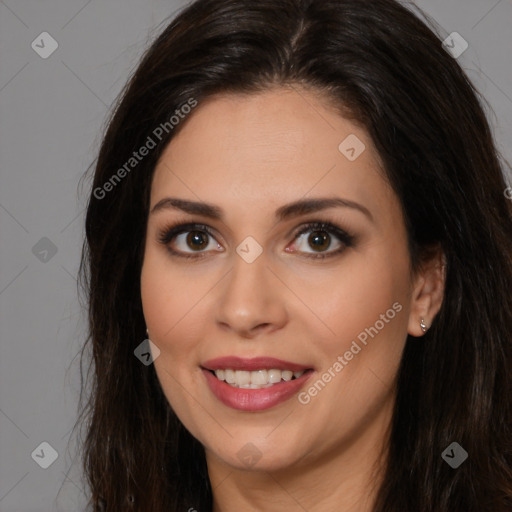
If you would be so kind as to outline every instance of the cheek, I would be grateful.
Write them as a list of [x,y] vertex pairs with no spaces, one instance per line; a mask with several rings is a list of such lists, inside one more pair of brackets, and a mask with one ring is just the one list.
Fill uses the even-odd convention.
[[194,420],[190,413],[190,405],[187,401],[188,394],[183,392],[183,389],[193,389],[195,379],[201,377],[191,363],[190,356],[196,354],[195,341],[200,338],[193,330],[202,324],[194,320],[201,311],[201,298],[208,288],[193,281],[189,274],[170,265],[165,256],[158,251],[149,249],[146,253],[141,274],[141,297],[144,315],[149,332],[151,341],[156,344],[161,352],[154,362],[154,367],[162,389],[168,401],[180,418],[186,420],[189,428],[194,426]]
[[141,296],[143,311],[147,326],[151,334],[155,341],[161,339],[163,333],[172,327],[176,300],[175,287],[176,285],[169,272],[159,264],[157,259],[152,257],[151,253],[146,253],[145,260],[142,268],[141,277]]
[[[311,324],[311,343],[316,345],[316,352],[321,355],[322,368],[315,383],[305,390],[301,404],[309,400],[309,405],[320,423],[329,422],[333,427],[333,437],[339,428],[348,432],[354,425],[360,425],[371,420],[387,400],[394,381],[407,335],[409,290],[409,258],[406,247],[399,244],[390,249],[388,242],[375,242],[373,247],[365,247],[364,256],[354,253],[335,276],[324,282],[324,294],[320,293],[320,287],[309,286],[316,291],[309,296],[317,314],[329,328],[329,332],[319,321]],[[319,333],[329,333],[321,337],[313,335],[315,330]]]
[[[322,367],[315,381],[311,382],[299,398],[310,413],[310,428],[324,429],[328,438],[337,439],[340,432],[345,432],[346,436],[356,436],[390,405],[390,395],[403,350],[407,332],[407,266],[399,272],[389,265],[376,265],[348,272],[339,278],[336,289],[321,302],[319,296],[314,304],[325,306],[319,315],[334,333],[321,339],[312,335],[310,337],[321,357]],[[324,328],[318,321],[312,329],[322,333]]]
[[[187,338],[180,335],[185,325],[188,338],[192,338],[191,326],[193,327],[198,324],[191,321],[201,307],[201,300],[210,287],[207,281],[196,274],[176,265],[171,264],[163,251],[159,251],[154,248],[148,248],[146,254],[141,274],[141,298],[145,320],[152,338],[162,351],[175,352],[186,349],[187,345]],[[169,344],[168,340],[180,338],[180,344]]]
[[[349,349],[352,341],[359,338],[362,342],[366,338],[371,339],[367,329],[375,334],[375,323],[380,338],[385,337],[391,345],[395,340],[402,340],[402,334],[406,332],[409,279],[408,267],[409,263],[407,252],[403,250],[394,252],[391,258],[384,245],[366,248],[364,257],[359,253],[354,252],[335,270],[319,280],[318,274],[312,279],[302,278],[297,291],[311,307],[312,312],[311,329],[315,329],[322,338],[313,336],[311,341],[318,344],[318,349],[332,357]],[[397,306],[391,307],[397,302],[402,307]]]

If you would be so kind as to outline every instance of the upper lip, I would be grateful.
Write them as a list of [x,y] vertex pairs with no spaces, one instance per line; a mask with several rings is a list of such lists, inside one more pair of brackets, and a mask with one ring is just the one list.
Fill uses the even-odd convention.
[[230,369],[234,370],[253,371],[264,369],[271,370],[269,369],[290,370],[296,372],[311,369],[313,367],[292,362],[282,360],[270,357],[243,358],[232,356],[225,357],[221,357],[209,360],[200,365],[207,370]]

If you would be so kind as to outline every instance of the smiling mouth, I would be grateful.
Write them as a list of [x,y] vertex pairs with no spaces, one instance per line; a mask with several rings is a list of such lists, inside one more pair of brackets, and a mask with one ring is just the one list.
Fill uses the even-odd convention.
[[248,389],[262,389],[271,387],[284,382],[288,382],[299,378],[305,373],[313,371],[312,369],[297,371],[274,369],[265,369],[250,371],[227,369],[219,369],[215,370],[207,370],[219,380],[222,381],[235,388]]

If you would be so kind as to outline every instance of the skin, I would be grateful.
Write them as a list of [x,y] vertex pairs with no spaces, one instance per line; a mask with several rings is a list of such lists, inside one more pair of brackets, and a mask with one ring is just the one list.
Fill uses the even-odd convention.
[[[340,116],[319,94],[293,86],[251,95],[217,95],[203,102],[190,115],[159,160],[152,183],[150,210],[165,196],[212,203],[224,211],[223,221],[164,208],[149,215],[141,282],[143,309],[151,341],[162,351],[154,363],[164,394],[187,429],[205,446],[209,473],[214,495],[214,512],[246,511],[370,511],[381,478],[393,405],[395,378],[407,335],[421,337],[420,318],[429,326],[441,305],[444,287],[440,251],[413,276],[400,201],[386,181],[375,149],[365,129]],[[373,325],[398,301],[402,308],[322,390],[305,405],[296,396],[270,409],[256,412],[235,411],[218,401],[207,386],[200,364],[211,358],[230,355],[245,357],[269,356],[314,367],[315,373],[301,391],[307,389],[344,354],[361,332]],[[171,255],[165,245],[158,241],[159,232],[173,221],[204,223],[215,231],[202,250],[206,257],[189,260]],[[333,257],[315,260],[306,257],[318,252],[307,236],[318,234],[314,229],[294,240],[294,230],[309,221],[330,221],[355,237],[354,245]],[[302,198],[339,197],[362,204],[371,213],[371,219],[355,208],[335,207],[276,222],[274,210]],[[355,161],[349,161],[337,148],[349,134],[355,134],[367,147]],[[250,235],[264,251],[252,264],[241,258],[235,249]],[[250,466],[237,455],[249,442],[256,446],[261,457]],[[186,253],[198,253],[182,234],[169,243],[174,249]],[[331,233],[331,245],[323,252],[330,253],[344,245]]]

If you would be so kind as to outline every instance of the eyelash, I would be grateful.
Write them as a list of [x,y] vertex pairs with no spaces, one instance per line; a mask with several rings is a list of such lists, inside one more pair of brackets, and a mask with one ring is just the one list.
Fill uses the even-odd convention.
[[[329,222],[317,221],[313,221],[303,225],[294,233],[293,238],[294,241],[302,235],[310,231],[324,231],[334,236],[344,245],[335,251],[327,253],[319,253],[315,254],[309,253],[304,253],[304,257],[312,259],[324,259],[335,256],[343,252],[345,249],[354,245],[355,237],[337,226]],[[187,223],[183,224],[178,223],[165,226],[158,234],[158,240],[161,244],[165,245],[172,255],[188,259],[196,259],[203,258],[207,252],[183,253],[172,249],[168,244],[178,235],[193,231],[204,232],[215,240],[215,236],[210,227],[200,223]]]

